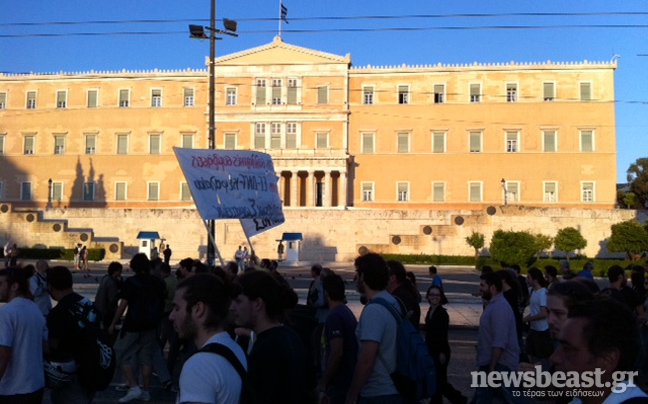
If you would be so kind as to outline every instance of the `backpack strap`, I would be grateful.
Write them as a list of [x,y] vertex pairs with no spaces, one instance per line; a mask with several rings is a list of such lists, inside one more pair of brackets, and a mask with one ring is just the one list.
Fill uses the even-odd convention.
[[395,307],[386,300],[387,299],[381,298],[374,298],[369,301],[368,304],[375,303],[376,303],[386,308],[392,315],[396,320],[397,324],[401,324],[399,323],[404,319],[402,315],[402,314],[397,312]]
[[[376,303],[386,308],[392,315],[395,319],[398,327],[404,319],[401,314],[397,312],[393,305],[383,298],[376,298],[369,300],[368,304]],[[379,349],[378,352],[378,359],[387,372],[391,371],[390,370],[385,359]]]
[[244,402],[242,399],[245,394],[249,398],[254,397],[254,393],[249,382],[247,372],[239,360],[231,349],[224,345],[219,343],[209,343],[200,349],[198,352],[204,352],[216,354],[226,359],[235,369],[241,379],[242,385],[240,402]]

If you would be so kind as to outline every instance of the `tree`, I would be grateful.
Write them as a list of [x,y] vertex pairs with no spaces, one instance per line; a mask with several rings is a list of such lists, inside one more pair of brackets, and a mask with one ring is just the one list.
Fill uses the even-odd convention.
[[566,253],[567,260],[569,260],[569,255],[571,251],[583,249],[587,246],[587,240],[581,235],[580,231],[573,227],[567,227],[559,230],[554,240],[554,244],[556,248]]
[[551,237],[543,234],[535,234],[534,237],[536,245],[536,256],[539,260],[541,253],[551,248],[555,240]]
[[524,266],[531,260],[536,252],[536,244],[534,236],[526,232],[518,232],[498,230],[494,232],[490,245],[490,250],[492,258],[503,264],[516,264]]
[[643,226],[635,220],[628,220],[611,226],[611,235],[607,247],[610,252],[625,252],[628,257],[632,260],[639,260],[643,251],[648,251],[648,232],[645,226]]
[[635,163],[631,164],[627,171],[627,179],[630,186],[630,191],[636,195],[639,201],[641,207],[644,207],[646,202],[648,202],[648,158],[638,158]]
[[483,234],[479,233],[473,231],[471,235],[471,236],[465,238],[467,244],[475,250],[475,260],[477,260],[479,256],[479,250],[483,248],[485,245],[485,237]]

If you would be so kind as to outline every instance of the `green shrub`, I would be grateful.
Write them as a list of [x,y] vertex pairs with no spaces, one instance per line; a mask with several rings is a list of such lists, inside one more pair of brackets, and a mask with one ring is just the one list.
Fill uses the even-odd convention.
[[536,253],[536,240],[534,236],[526,232],[518,232],[499,230],[495,231],[491,240],[490,251],[492,258],[503,265],[510,265],[517,264],[522,267],[528,265]]
[[[51,249],[39,248],[19,248],[19,259],[26,259],[37,260],[41,259],[48,260],[56,260],[73,261],[74,254],[72,249],[50,248]],[[104,259],[106,252],[102,247],[101,249],[88,249],[88,261],[100,261]]]

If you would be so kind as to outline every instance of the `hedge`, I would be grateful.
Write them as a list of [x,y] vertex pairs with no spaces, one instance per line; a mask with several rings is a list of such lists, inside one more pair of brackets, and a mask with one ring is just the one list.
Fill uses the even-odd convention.
[[[19,248],[19,259],[34,259],[57,260],[62,260],[73,261],[74,255],[73,249],[49,248],[51,249],[39,248]],[[100,261],[104,259],[107,251],[103,248],[98,249],[88,249],[88,261]],[[1,250],[0,252],[4,256],[3,252]]]

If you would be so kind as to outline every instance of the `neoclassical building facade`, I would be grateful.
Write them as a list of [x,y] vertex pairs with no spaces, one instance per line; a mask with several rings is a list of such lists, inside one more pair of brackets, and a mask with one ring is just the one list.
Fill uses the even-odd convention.
[[[615,62],[521,63],[409,66],[352,66],[350,55],[340,56],[288,44],[277,38],[268,44],[216,59],[216,149],[251,149],[269,153],[273,158],[285,209],[341,208],[450,210],[477,209],[492,205],[518,205],[531,207],[612,209],[615,205],[616,164],[614,90]],[[35,74],[0,74],[0,201],[11,203],[16,208],[76,207],[83,208],[193,208],[190,194],[172,147],[208,148],[208,72],[191,69],[179,71],[130,71]]]

